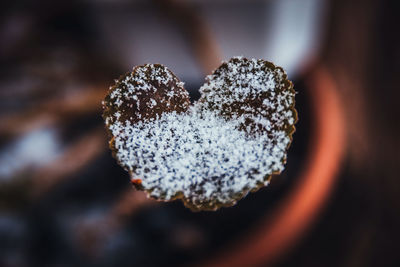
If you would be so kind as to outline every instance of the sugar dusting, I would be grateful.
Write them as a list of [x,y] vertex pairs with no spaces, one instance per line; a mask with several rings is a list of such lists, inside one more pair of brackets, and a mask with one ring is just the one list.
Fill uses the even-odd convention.
[[[207,81],[200,89],[203,97],[184,112],[165,112],[158,116],[133,123],[123,118],[119,112],[112,115],[107,125],[114,138],[115,156],[123,167],[131,173],[132,179],[141,179],[141,186],[154,198],[165,200],[181,197],[188,206],[200,209],[205,205],[210,209],[215,209],[220,205],[232,205],[242,196],[261,185],[267,185],[269,175],[282,172],[286,158],[286,151],[291,141],[296,115],[293,108],[294,100],[294,92],[291,85],[285,84],[286,76],[282,69],[267,64],[262,60],[249,60],[242,58],[234,58],[224,64],[211,75],[207,77]],[[128,98],[139,101],[141,97],[134,99],[138,91],[153,90],[148,80],[168,84],[167,78],[155,72],[146,78],[139,74],[125,78],[126,88],[113,88],[110,93],[112,105],[117,105]],[[150,109],[157,105],[157,99],[151,98],[147,106]],[[144,79],[138,87],[137,79]],[[170,90],[171,98],[174,93]],[[151,68],[153,65],[144,65]]]

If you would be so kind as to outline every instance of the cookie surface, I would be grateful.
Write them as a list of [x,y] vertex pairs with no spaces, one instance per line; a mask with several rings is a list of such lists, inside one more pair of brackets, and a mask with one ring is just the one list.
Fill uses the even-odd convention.
[[144,190],[155,199],[167,201],[179,198],[192,210],[215,210],[223,206],[231,206],[248,193],[268,184],[271,175],[280,173],[284,168],[286,153],[291,141],[297,116],[294,106],[294,93],[293,86],[282,69],[264,60],[250,60],[243,58],[234,58],[222,65],[206,78],[206,83],[200,88],[201,96],[200,100],[190,106],[189,97],[181,82],[164,66],[157,64],[136,67],[133,72],[121,77],[110,90],[103,104],[105,121],[111,137],[110,144],[114,156],[122,166],[130,173],[132,181],[137,188]]

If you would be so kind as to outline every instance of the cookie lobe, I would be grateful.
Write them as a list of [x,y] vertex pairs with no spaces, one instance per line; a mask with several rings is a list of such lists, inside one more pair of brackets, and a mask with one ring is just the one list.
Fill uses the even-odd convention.
[[[190,104],[190,100],[188,92],[184,88],[184,84],[167,68],[160,64],[148,64],[135,67],[132,72],[127,73],[116,80],[114,85],[109,88],[109,91],[103,102],[103,115],[110,137],[110,147],[113,152],[113,156],[116,158],[120,165],[131,173],[136,167],[122,160],[118,154],[128,149],[120,146],[116,148],[116,137],[119,137],[127,125],[134,125],[139,122],[143,122],[155,120],[161,117],[163,113],[174,112],[181,113],[186,112]],[[135,185],[141,186],[141,179],[136,179]]]

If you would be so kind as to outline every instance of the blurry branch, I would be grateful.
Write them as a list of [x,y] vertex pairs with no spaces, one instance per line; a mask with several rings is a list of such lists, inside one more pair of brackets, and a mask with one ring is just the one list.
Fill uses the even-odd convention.
[[325,64],[338,85],[338,89],[345,103],[344,107],[347,115],[347,122],[348,136],[351,141],[349,142],[350,164],[357,168],[365,168],[365,160],[370,160],[370,156],[377,155],[374,153],[370,153],[372,143],[370,141],[377,127],[371,125],[374,116],[371,104],[376,100],[371,99],[369,77],[375,76],[376,68],[373,64],[372,60],[374,54],[371,40],[375,39],[373,35],[374,22],[377,17],[377,11],[378,1],[364,1],[362,7],[355,1],[341,1],[332,1],[332,6],[330,22],[322,60]]
[[33,191],[32,193],[34,197],[47,192],[52,188],[83,168],[93,161],[98,156],[105,151],[107,142],[103,127],[99,127],[81,137],[67,148],[61,155],[47,165],[39,169],[34,175],[32,181]]
[[158,204],[156,200],[147,197],[146,193],[142,191],[134,190],[133,188],[129,188],[129,189],[122,193],[120,197],[111,210],[109,214],[109,220],[115,221],[117,225],[121,223],[125,220],[130,217],[142,208]]
[[75,233],[76,235],[77,244],[80,248],[79,250],[83,252],[88,256],[92,258],[99,258],[104,248],[117,233],[122,230],[125,229],[129,219],[131,219],[140,210],[157,204],[158,202],[147,197],[145,192],[141,191],[137,191],[130,188],[122,193],[116,202],[104,216],[98,220],[88,223],[84,220],[77,224]]
[[0,135],[2,138],[24,134],[32,130],[42,127],[62,122],[65,120],[84,115],[93,113],[100,112],[102,98],[104,98],[105,92],[96,88],[90,88],[92,89],[82,90],[70,94],[62,98],[59,97],[47,99],[37,107],[27,110],[22,110],[13,114],[7,114],[0,116]]
[[221,54],[220,49],[213,35],[211,30],[200,14],[187,1],[181,0],[153,0],[159,7],[161,11],[164,11],[167,16],[176,23],[186,36],[191,46],[195,56],[205,74],[209,74],[221,64]]

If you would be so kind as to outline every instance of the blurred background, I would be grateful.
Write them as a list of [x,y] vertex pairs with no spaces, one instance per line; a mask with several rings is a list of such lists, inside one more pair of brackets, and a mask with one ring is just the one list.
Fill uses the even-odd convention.
[[[400,266],[400,183],[398,171],[400,142],[398,136],[400,130],[398,101],[400,96],[398,84],[400,55],[398,21],[395,1],[295,0],[242,1],[238,0],[112,0],[29,1],[20,0],[0,2],[0,266],[219,266],[232,260],[228,266]],[[179,202],[161,203],[149,199],[131,187],[128,174],[117,165],[107,146],[107,139],[101,114],[101,101],[114,80],[137,64],[162,63],[172,70],[185,84],[193,100],[199,97],[198,90],[207,75],[223,61],[234,56],[263,58],[283,67],[295,84],[299,120],[284,173],[272,180],[271,185],[247,196],[235,206],[214,212],[192,213]],[[309,175],[317,167],[320,175]]]

